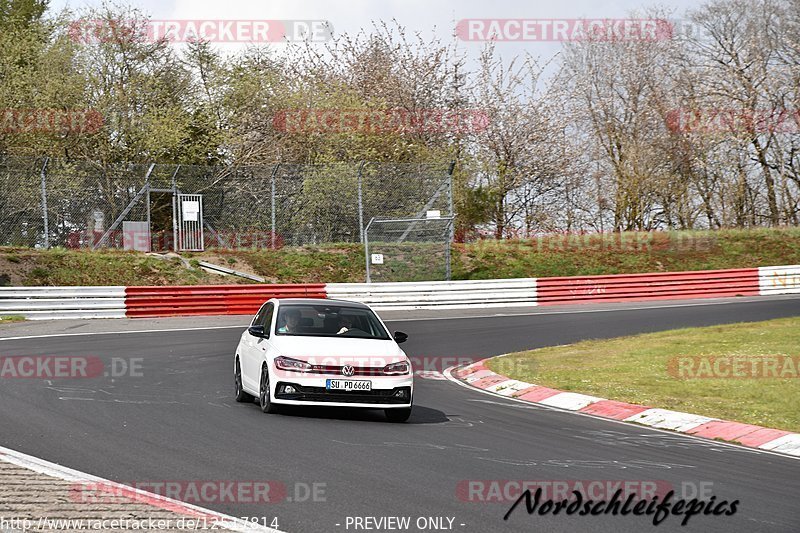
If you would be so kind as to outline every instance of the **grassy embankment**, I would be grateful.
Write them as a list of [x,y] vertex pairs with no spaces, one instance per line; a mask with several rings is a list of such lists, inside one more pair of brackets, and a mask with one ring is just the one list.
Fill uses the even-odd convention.
[[[467,244],[455,244],[452,248],[453,279],[475,279],[585,275],[734,268],[800,263],[800,228],[708,231],[706,232],[626,233],[603,236],[554,236],[522,241],[483,241]],[[0,285],[143,285],[233,283],[248,281],[206,273],[197,267],[196,260],[203,260],[261,276],[271,283],[332,282],[362,282],[365,276],[363,248],[355,243],[310,247],[286,247],[276,250],[210,250],[201,254],[184,254],[191,262],[189,269],[177,259],[164,261],[141,253],[114,251],[91,252],[86,250],[0,248]],[[374,280],[386,278],[386,269],[393,268],[404,280],[432,279],[431,273],[442,269],[442,250],[432,251],[431,245],[375,245],[376,250],[385,253],[388,265],[374,268]]]

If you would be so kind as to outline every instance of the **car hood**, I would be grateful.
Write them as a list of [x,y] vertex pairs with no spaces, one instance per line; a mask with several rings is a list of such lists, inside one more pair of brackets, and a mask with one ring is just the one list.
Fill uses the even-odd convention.
[[353,338],[286,336],[274,335],[271,340],[273,344],[281,355],[319,364],[323,359],[327,359],[326,364],[350,364],[356,366],[376,366],[406,360],[406,355],[393,340],[384,340]]

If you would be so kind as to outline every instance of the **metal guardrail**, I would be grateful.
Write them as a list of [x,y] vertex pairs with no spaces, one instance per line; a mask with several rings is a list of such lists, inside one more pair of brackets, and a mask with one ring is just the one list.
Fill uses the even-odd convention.
[[794,294],[800,294],[800,265],[794,265],[790,266],[770,267],[763,267],[759,268],[759,286],[760,294],[765,295]]
[[442,309],[470,307],[503,307],[536,305],[537,293],[537,278],[519,278],[503,280],[435,281],[437,282],[348,284],[342,283],[327,284],[326,289],[328,297],[363,302],[377,309],[394,310],[421,308],[438,308]]
[[538,305],[547,305],[577,303],[639,301],[650,300],[701,298],[742,296],[759,296],[759,272],[757,268],[743,269],[613,275],[543,278],[538,280]]
[[87,318],[125,318],[125,286],[113,286],[110,287],[0,287],[0,316],[23,316],[28,319]]
[[237,314],[254,315],[264,302],[271,298],[326,298],[325,284],[254,284],[250,285],[169,286],[137,287],[127,287],[125,291],[126,299],[127,317],[191,316],[196,315],[226,315]]
[[334,298],[364,302],[380,310],[469,308],[526,306],[742,296],[800,294],[800,265],[743,269],[618,275],[406,283],[262,284],[195,286],[117,287],[0,287],[0,316],[21,315],[31,319],[148,317],[239,314],[254,315],[265,300],[275,297]]

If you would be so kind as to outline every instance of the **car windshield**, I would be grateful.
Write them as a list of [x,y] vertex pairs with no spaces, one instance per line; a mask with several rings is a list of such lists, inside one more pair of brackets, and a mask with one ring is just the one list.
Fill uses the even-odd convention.
[[301,336],[342,337],[372,339],[390,340],[388,333],[371,309],[327,304],[284,304],[279,306],[276,325],[276,335]]

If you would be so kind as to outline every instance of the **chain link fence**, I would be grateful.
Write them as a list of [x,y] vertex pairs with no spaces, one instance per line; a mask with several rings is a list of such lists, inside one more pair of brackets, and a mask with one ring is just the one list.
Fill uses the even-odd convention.
[[451,280],[451,270],[450,243],[452,239],[453,221],[452,217],[442,217],[438,212],[429,218],[384,219],[372,218],[366,227],[365,254],[367,282],[422,281]]
[[[452,216],[452,164],[395,164],[368,162],[321,165],[274,164],[270,165],[223,167],[153,164],[128,164],[108,166],[54,159],[0,158],[0,245],[35,247],[99,248],[103,247],[144,249],[159,251],[174,249],[178,230],[177,208],[182,210],[180,194],[202,194],[202,228],[206,248],[271,248],[332,243],[363,243],[365,223],[374,218],[421,217],[429,210],[439,210],[443,215]],[[125,228],[147,228],[131,239]]]

